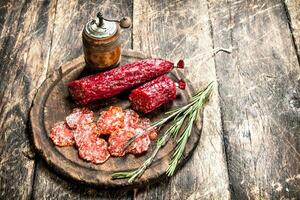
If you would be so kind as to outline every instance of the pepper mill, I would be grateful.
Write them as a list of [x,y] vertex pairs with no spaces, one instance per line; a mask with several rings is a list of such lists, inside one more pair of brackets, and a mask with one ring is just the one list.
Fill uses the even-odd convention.
[[120,63],[121,55],[120,28],[129,28],[131,25],[131,21],[129,17],[124,17],[120,20],[113,20],[105,19],[100,11],[97,15],[97,19],[93,19],[86,24],[82,33],[83,47],[86,64],[87,68],[91,70],[104,70],[116,67]]

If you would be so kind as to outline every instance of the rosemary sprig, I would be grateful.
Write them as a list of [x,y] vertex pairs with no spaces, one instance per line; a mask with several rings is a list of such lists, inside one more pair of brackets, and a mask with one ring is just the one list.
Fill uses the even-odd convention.
[[132,171],[117,172],[112,175],[112,178],[116,179],[129,178],[128,181],[130,183],[135,179],[142,175],[146,169],[150,166],[153,160],[159,151],[161,147],[163,147],[169,139],[172,132],[174,128],[172,128],[170,127],[166,132],[156,143],[156,147],[149,158],[137,169]]
[[172,176],[174,173],[179,161],[182,157],[185,147],[191,134],[193,125],[196,119],[199,112],[206,102],[207,101],[212,88],[212,83],[210,83],[206,88],[199,93],[192,97],[192,99],[195,103],[191,105],[191,107],[185,111],[184,115],[189,115],[189,121],[186,127],[186,128],[181,135],[177,142],[174,153],[173,152],[172,158],[166,171],[167,176]]
[[193,112],[193,113],[189,118],[190,121],[183,133],[180,137],[176,144],[175,151],[173,154],[172,158],[166,171],[166,173],[168,176],[172,176],[174,173],[176,168],[179,161],[182,156],[184,150],[192,130],[192,126],[194,121],[196,118],[197,112]]
[[153,123],[151,128],[161,126],[171,119],[174,119],[171,125],[159,139],[156,143],[156,147],[150,156],[140,167],[135,170],[131,171],[117,172],[112,175],[112,178],[117,179],[128,178],[128,182],[131,182],[142,175],[145,171],[151,164],[159,151],[168,141],[170,137],[176,138],[178,134],[183,127],[185,119],[188,119],[187,125],[184,127],[185,129],[180,136],[177,142],[172,158],[166,171],[167,176],[172,176],[174,173],[178,164],[178,163],[182,156],[186,145],[192,131],[193,125],[197,117],[199,110],[202,109],[205,103],[208,99],[212,90],[213,86],[213,81],[202,90],[193,95],[190,102],[186,105],[177,109],[167,112],[168,116],[160,120]]

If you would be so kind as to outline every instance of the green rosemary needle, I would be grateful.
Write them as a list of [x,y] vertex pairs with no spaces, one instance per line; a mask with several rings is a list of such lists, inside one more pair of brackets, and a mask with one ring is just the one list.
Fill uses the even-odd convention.
[[[168,141],[171,137],[176,138],[181,129],[185,128],[180,135],[180,136],[175,147],[173,155],[166,172],[167,176],[172,176],[176,169],[180,159],[181,159],[186,145],[192,131],[193,125],[197,117],[198,113],[204,106],[209,97],[213,87],[213,82],[211,82],[202,90],[201,90],[192,96],[190,103],[184,106],[168,112],[165,114],[169,115],[153,123],[151,127],[160,127],[171,119],[174,119],[170,126],[158,140],[156,143],[156,147],[150,156],[140,167],[135,170],[131,171],[117,172],[112,174],[112,178],[116,179],[120,179],[127,178],[129,183],[142,175],[145,171],[151,164],[159,151]],[[183,127],[186,119],[188,120],[187,125]]]

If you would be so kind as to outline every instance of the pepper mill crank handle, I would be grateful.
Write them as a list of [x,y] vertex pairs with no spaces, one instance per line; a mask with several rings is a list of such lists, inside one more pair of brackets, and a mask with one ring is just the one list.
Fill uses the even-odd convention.
[[119,23],[120,27],[123,28],[130,28],[132,24],[131,19],[128,17],[124,17],[120,20],[116,20],[108,19],[104,18],[101,12],[99,12],[98,11],[97,16],[99,22],[98,23],[98,27],[101,27],[103,24],[103,19],[107,21],[115,22]]

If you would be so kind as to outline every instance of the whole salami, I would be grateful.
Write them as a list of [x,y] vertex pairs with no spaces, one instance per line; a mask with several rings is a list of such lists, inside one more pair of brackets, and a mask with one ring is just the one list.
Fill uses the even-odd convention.
[[163,104],[173,100],[176,98],[176,86],[177,84],[180,89],[185,89],[185,83],[182,79],[177,83],[166,75],[163,75],[133,90],[129,96],[129,100],[131,101],[132,106],[135,110],[140,111],[145,113],[149,113]]
[[169,72],[175,67],[179,68],[183,68],[184,64],[183,59],[179,61],[176,66],[172,62],[161,59],[145,59],[118,67],[109,71],[104,72],[82,78],[82,79],[73,81],[68,83],[69,91],[73,99],[82,104],[87,104],[96,100],[107,98],[109,98],[122,92],[137,86],[153,79]]

